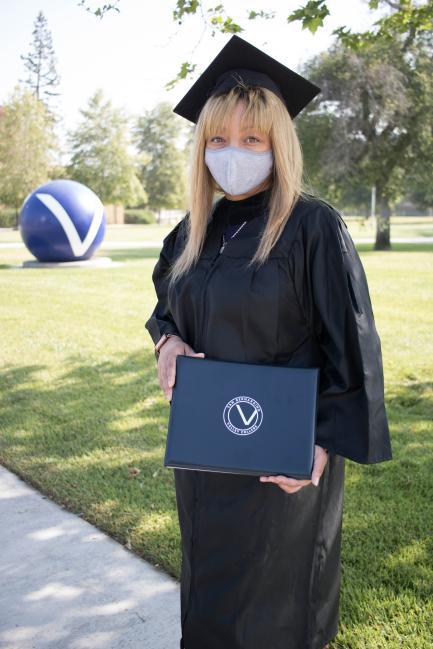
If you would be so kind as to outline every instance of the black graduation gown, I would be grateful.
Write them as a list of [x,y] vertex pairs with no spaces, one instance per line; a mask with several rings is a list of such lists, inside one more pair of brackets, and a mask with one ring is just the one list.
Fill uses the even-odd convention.
[[341,572],[340,556],[345,457],[361,463],[381,462],[392,458],[384,400],[383,375],[380,340],[376,330],[365,273],[345,223],[337,211],[323,200],[310,196],[300,197],[265,266],[247,269],[245,264],[253,255],[267,215],[253,198],[245,199],[257,213],[219,254],[227,198],[216,202],[210,215],[204,248],[197,263],[168,294],[165,273],[185,242],[187,214],[167,235],[152,276],[158,301],[145,325],[155,344],[164,332],[178,333],[196,352],[203,352],[210,358],[320,368],[319,396],[316,442],[329,450],[328,461],[317,488],[311,484],[290,495],[275,484],[261,483],[259,477],[173,468],[182,545],[181,596],[181,648],[193,649],[320,649],[337,634]]

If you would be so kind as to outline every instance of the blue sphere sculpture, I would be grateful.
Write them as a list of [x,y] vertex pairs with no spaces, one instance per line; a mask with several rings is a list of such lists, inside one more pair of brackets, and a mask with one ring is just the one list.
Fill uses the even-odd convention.
[[41,262],[67,262],[89,259],[102,242],[105,233],[106,221],[104,206],[96,194],[88,187],[78,182],[71,180],[57,179],[42,185],[26,197],[20,212],[19,223],[21,236],[28,250]]

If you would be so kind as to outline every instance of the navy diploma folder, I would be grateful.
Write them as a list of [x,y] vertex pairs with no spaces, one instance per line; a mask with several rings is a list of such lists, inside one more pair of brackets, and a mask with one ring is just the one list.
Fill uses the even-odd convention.
[[176,359],[176,377],[172,393],[164,462],[163,466],[190,469],[256,475],[283,475],[299,479],[310,479],[314,460],[319,372],[319,368],[303,368],[257,363],[242,362],[178,355]]

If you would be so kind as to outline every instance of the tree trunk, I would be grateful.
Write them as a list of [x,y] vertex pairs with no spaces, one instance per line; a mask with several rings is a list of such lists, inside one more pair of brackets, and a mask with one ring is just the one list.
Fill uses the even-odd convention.
[[374,250],[386,250],[391,249],[390,234],[390,217],[391,211],[388,198],[383,196],[381,196],[379,200],[380,210],[376,217],[377,219],[376,238],[374,246]]

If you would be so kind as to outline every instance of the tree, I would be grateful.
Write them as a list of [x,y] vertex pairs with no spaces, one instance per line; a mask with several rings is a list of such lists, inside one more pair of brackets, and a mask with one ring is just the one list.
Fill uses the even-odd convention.
[[34,23],[33,40],[30,45],[30,51],[26,56],[20,55],[28,72],[28,76],[25,82],[34,93],[38,99],[42,99],[46,96],[58,96],[60,93],[53,92],[51,89],[58,85],[60,80],[56,70],[56,59],[52,42],[52,38],[47,21],[42,11],[40,11]]
[[329,52],[321,53],[304,67],[303,73],[322,87],[322,92],[299,119],[299,128],[312,173],[322,186],[338,187],[341,194],[357,187],[375,187],[380,213],[378,217],[375,247],[381,249],[390,248],[390,219],[391,207],[409,188],[408,178],[413,178],[413,169],[432,169],[433,152],[432,141],[432,106],[433,102],[430,63],[433,49],[431,35],[425,33],[414,40],[404,54],[398,42],[385,46],[379,42],[372,43],[358,51],[336,44]]
[[412,138],[406,150],[405,161],[405,173],[403,181],[408,197],[420,207],[431,208],[433,204],[433,98],[432,71],[432,47],[430,41],[430,48],[425,50],[418,58],[415,81],[414,93],[415,101],[415,118],[417,118],[417,128],[412,128]]
[[[415,4],[412,0],[366,0],[372,13],[378,10],[391,10],[379,17],[373,24],[372,28],[363,32],[353,32],[343,24],[331,32],[343,46],[358,49],[375,42],[392,43],[396,37],[402,39],[406,48],[420,32],[432,30],[433,12],[433,0],[429,0]],[[245,32],[242,22],[254,20],[271,20],[275,18],[275,12],[262,9],[247,9],[244,20],[235,19],[227,13],[222,2],[208,6],[205,0],[176,0],[173,11],[173,20],[180,26],[191,16],[197,14],[202,17],[204,31],[210,28],[212,37],[216,32],[232,34]],[[286,15],[286,23],[297,22],[302,23],[302,28],[314,33],[323,26],[327,17],[331,15],[327,0],[307,0],[303,5]],[[119,12],[120,0],[105,3],[93,9],[89,5],[89,0],[80,0],[79,5],[100,18],[110,11]],[[172,87],[179,81],[194,73],[196,66],[192,61],[183,61],[180,66],[177,76],[166,84],[167,89]]]
[[75,180],[87,185],[98,194],[102,201],[108,203],[133,204],[146,199],[146,194],[139,180],[137,173],[140,160],[129,150],[131,144],[129,134],[129,119],[118,109],[114,108],[109,100],[104,100],[102,89],[98,89],[90,99],[88,107],[80,111],[83,118],[76,130],[68,132],[68,138],[72,153],[70,163],[67,168],[69,175]]
[[149,161],[142,167],[140,176],[148,194],[148,201],[150,208],[159,210],[163,208],[170,209],[184,207],[186,196],[186,182],[187,148],[179,149],[177,145],[179,134],[183,128],[183,120],[173,113],[171,105],[167,102],[161,102],[154,109],[147,111],[145,115],[138,118],[135,130],[135,141],[140,152],[148,155]]
[[29,90],[20,88],[17,84],[10,97],[4,105],[0,120],[0,200],[6,204],[15,207],[17,214],[16,224],[18,227],[18,211],[26,196],[41,184],[49,180],[52,167],[55,163],[55,155],[58,150],[58,142],[54,131],[52,117],[45,105]]

